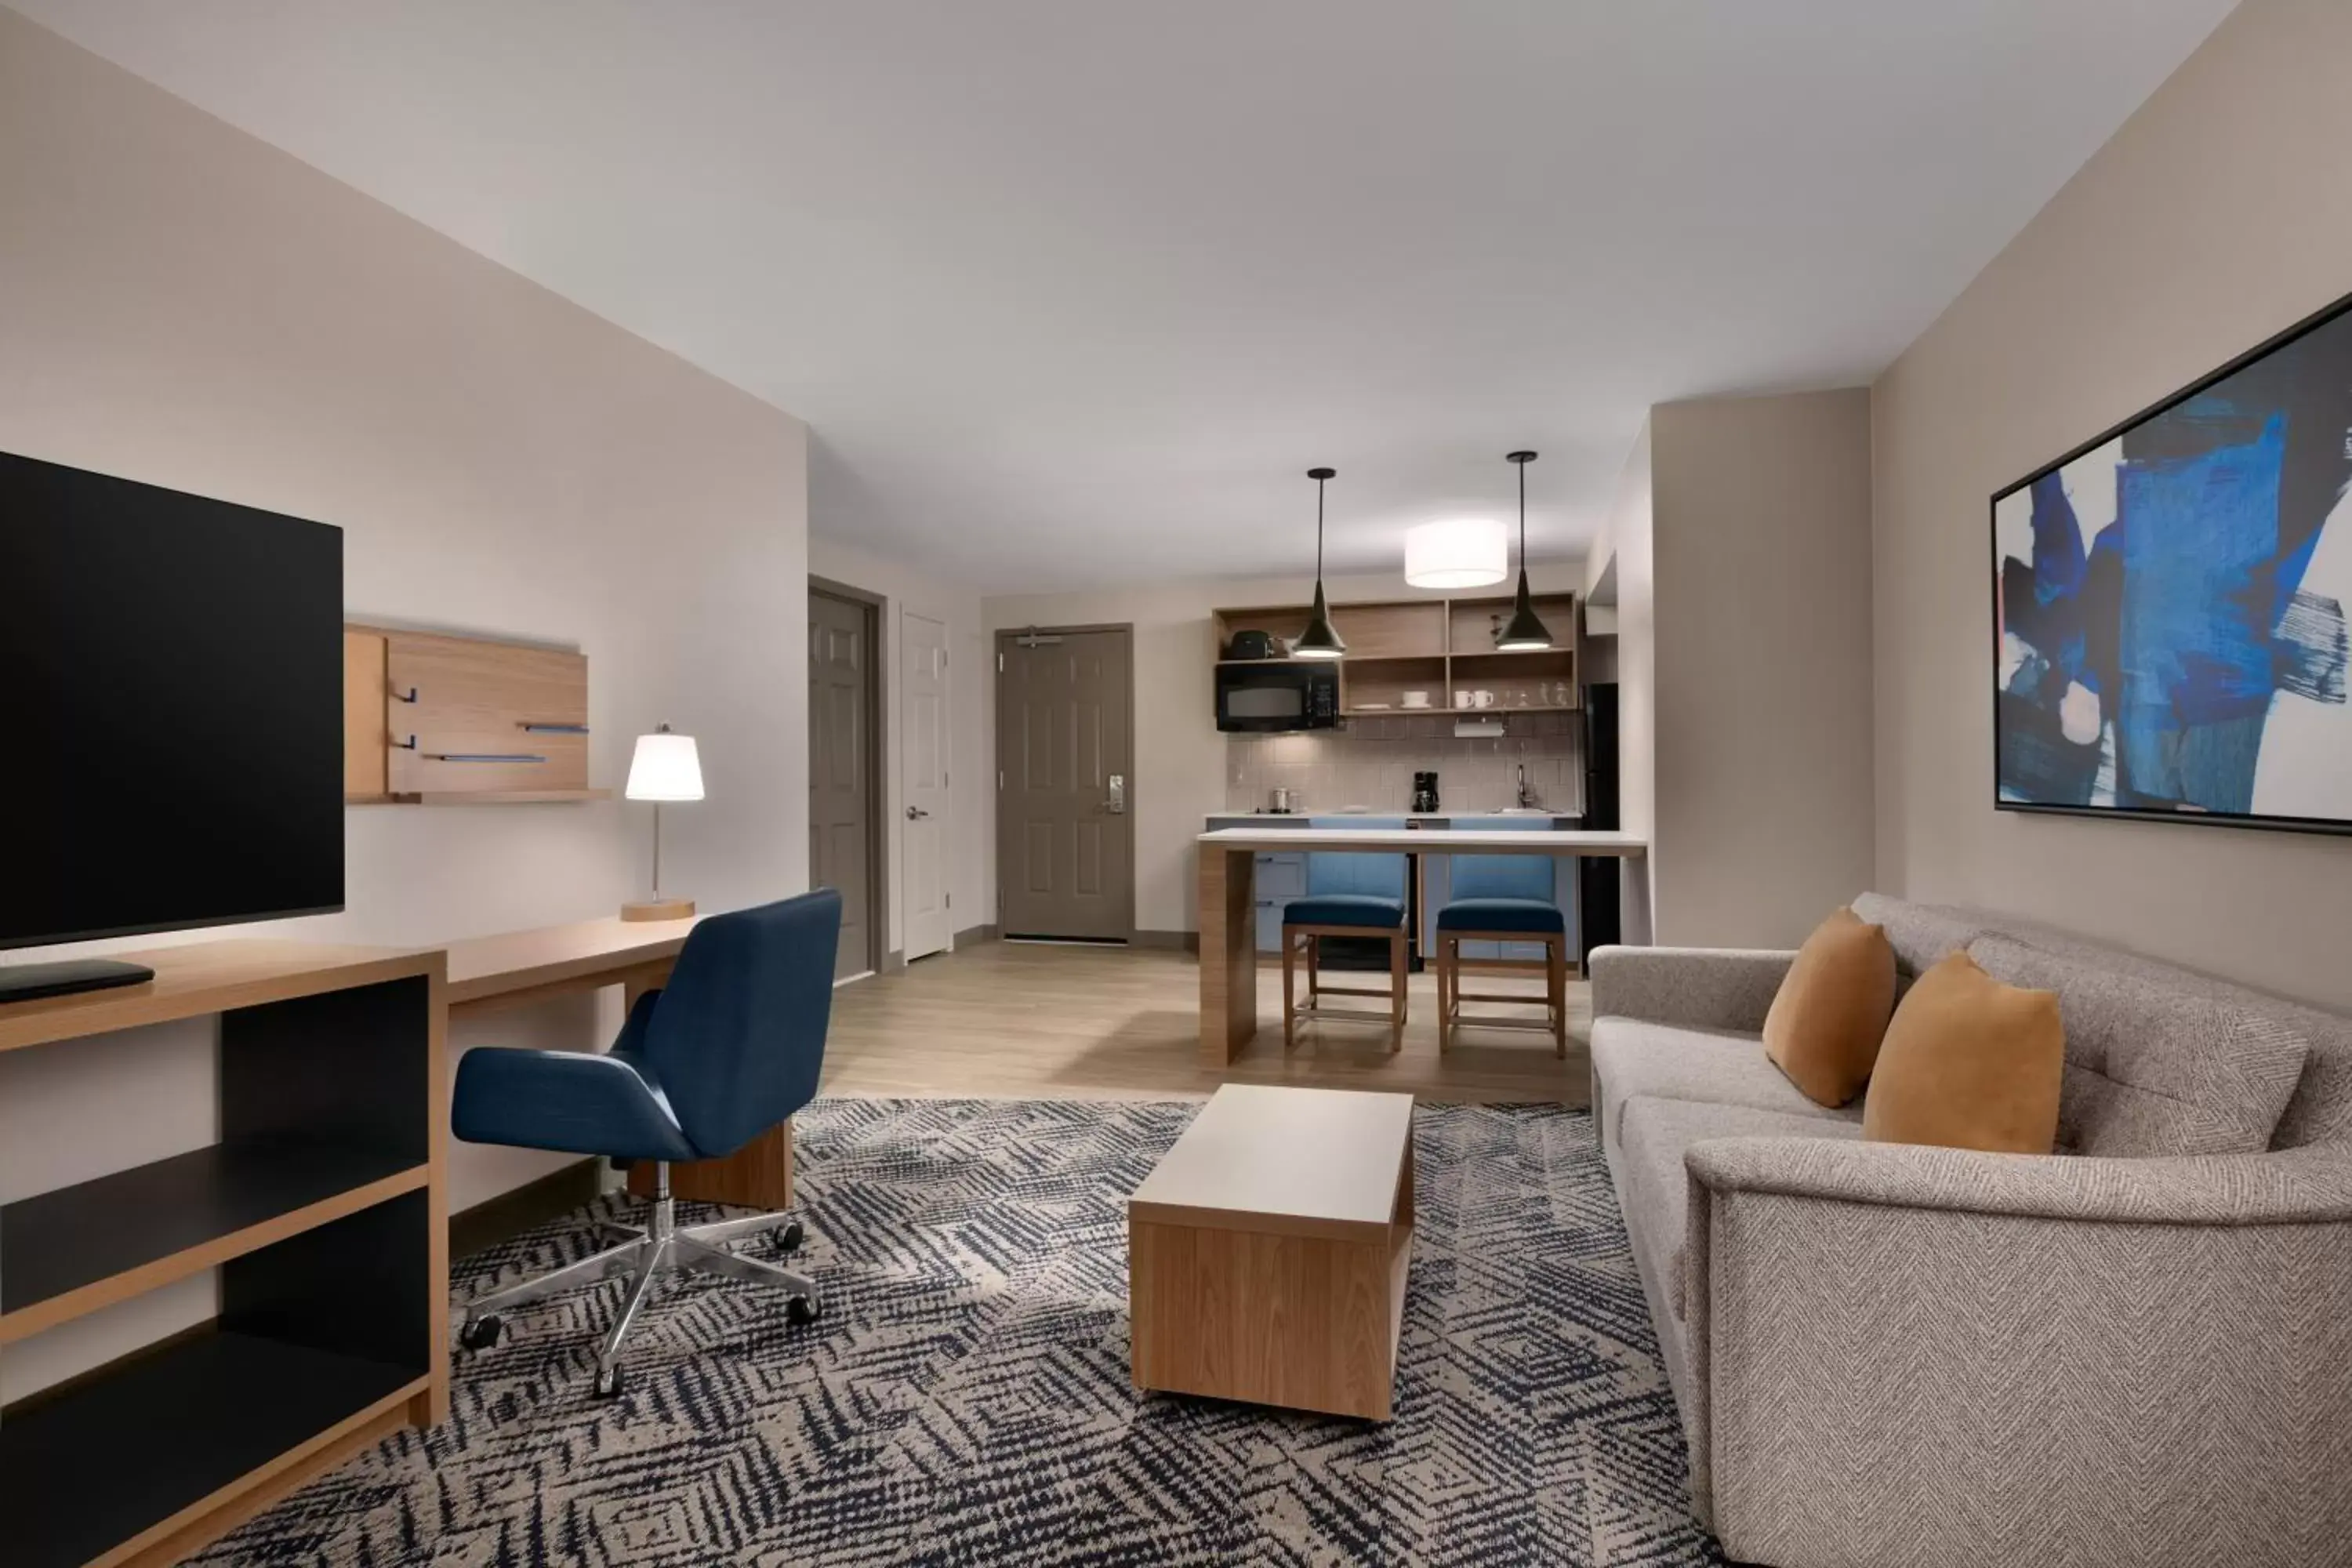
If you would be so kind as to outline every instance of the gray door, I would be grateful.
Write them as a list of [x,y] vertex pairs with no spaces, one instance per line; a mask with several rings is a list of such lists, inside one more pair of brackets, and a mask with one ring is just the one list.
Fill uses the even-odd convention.
[[1003,935],[1129,941],[1133,935],[1132,730],[1131,637],[1123,629],[999,634],[998,752],[1001,773],[998,867]]
[[879,810],[875,799],[876,615],[874,607],[812,589],[809,596],[810,872],[812,886],[837,888],[843,896],[843,917],[835,968],[837,978],[877,969],[874,836]]

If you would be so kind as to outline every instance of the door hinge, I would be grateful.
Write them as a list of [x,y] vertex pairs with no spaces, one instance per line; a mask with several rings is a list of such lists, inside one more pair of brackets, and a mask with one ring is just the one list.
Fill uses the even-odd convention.
[[952,909],[952,897],[951,893],[943,894],[943,908]]
[[999,779],[999,788],[1001,793],[1005,786],[1005,774],[1003,771],[1000,769]]
[[996,657],[997,668],[1000,674],[1003,673],[1005,669],[1004,655],[1000,651]]

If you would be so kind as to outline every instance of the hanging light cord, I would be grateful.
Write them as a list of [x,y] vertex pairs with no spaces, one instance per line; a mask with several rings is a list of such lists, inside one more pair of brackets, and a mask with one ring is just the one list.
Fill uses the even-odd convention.
[[[1317,584],[1320,585],[1323,562],[1324,514],[1324,498],[1326,480],[1319,478],[1316,480],[1318,484],[1318,554],[1316,573]],[[1522,472],[1522,490],[1524,476]]]
[[1520,567],[1523,574],[1526,570],[1527,555],[1526,534],[1525,491],[1526,463],[1514,464],[1518,472],[1520,537]]

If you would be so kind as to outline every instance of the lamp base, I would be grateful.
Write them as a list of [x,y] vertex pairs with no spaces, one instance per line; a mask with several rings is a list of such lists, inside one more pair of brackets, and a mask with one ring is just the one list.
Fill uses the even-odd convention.
[[627,902],[621,907],[620,917],[623,921],[635,922],[677,921],[693,918],[696,912],[694,900],[675,899],[656,900]]

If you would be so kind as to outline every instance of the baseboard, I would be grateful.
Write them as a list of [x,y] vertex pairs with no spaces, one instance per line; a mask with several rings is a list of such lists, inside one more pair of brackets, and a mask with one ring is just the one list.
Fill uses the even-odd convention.
[[602,1161],[590,1157],[450,1215],[449,1223],[449,1256],[454,1262],[562,1216],[596,1199],[602,1193]]
[[892,950],[885,952],[879,973],[886,975],[903,973],[908,965],[903,950]]
[[1177,950],[1196,954],[1199,950],[1199,936],[1196,931],[1139,930],[1134,934],[1131,945],[1140,948]]
[[971,943],[976,943],[999,940],[1001,934],[999,926],[992,922],[966,928],[954,933],[953,943],[959,947]]

